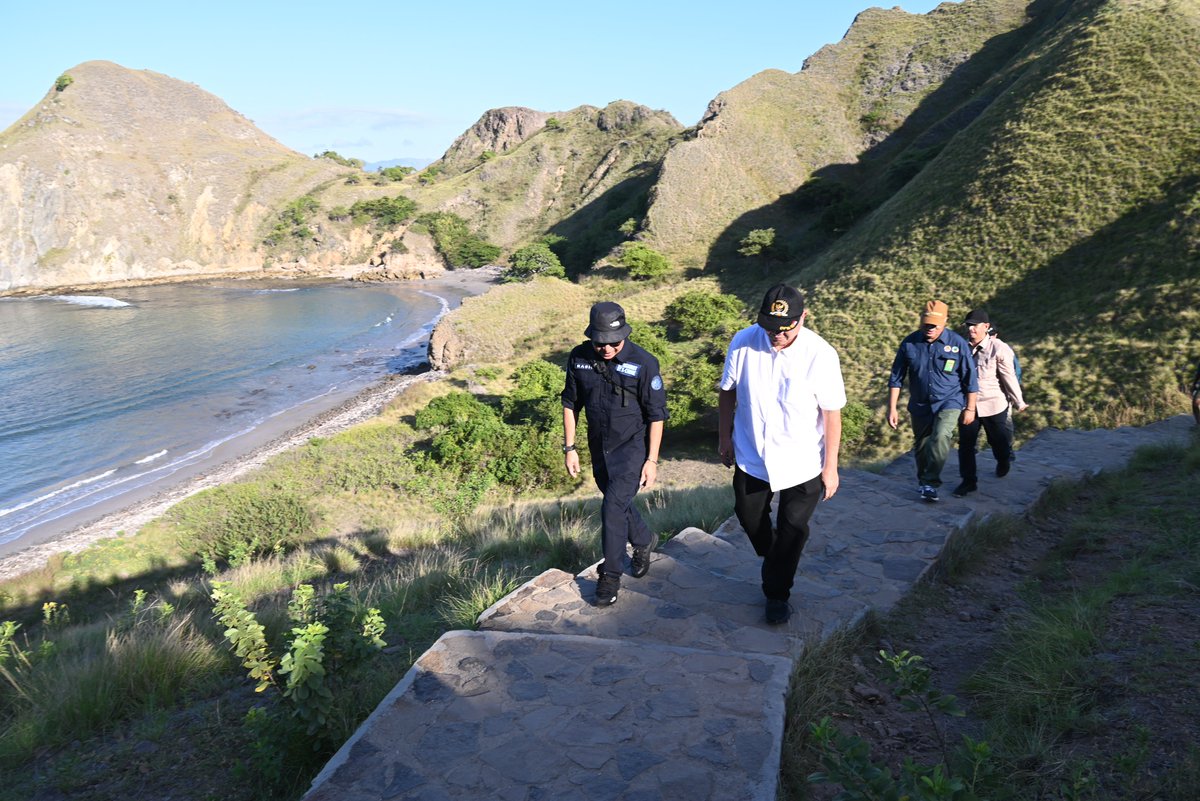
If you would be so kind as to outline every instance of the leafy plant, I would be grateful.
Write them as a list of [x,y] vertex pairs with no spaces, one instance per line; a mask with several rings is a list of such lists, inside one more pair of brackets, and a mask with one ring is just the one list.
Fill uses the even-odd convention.
[[350,216],[358,223],[371,220],[385,228],[393,228],[412,218],[417,209],[417,204],[403,194],[390,198],[385,197],[372,200],[364,200],[356,201],[349,209]]
[[365,164],[362,159],[344,157],[332,150],[327,150],[313,156],[314,158],[330,160],[340,165],[361,170]]
[[772,248],[775,242],[776,234],[774,227],[764,229],[753,229],[741,240],[738,252],[742,255],[747,257],[760,255]]
[[415,168],[410,166],[393,166],[380,168],[378,172],[380,176],[390,181],[396,182],[401,181],[407,176],[415,172]]
[[658,277],[669,271],[670,265],[666,258],[659,252],[641,243],[634,243],[625,246],[620,257],[620,262],[627,270],[630,276],[636,279],[644,280]]
[[55,90],[60,93],[66,89],[69,86],[74,83],[74,79],[69,73],[62,73],[56,80],[54,86]]
[[741,327],[746,321],[744,308],[740,300],[733,295],[702,291],[689,291],[680,295],[667,306],[664,313],[665,318],[677,327],[680,335],[688,339],[716,336],[729,333]]
[[500,278],[505,282],[527,281],[538,275],[566,279],[566,273],[557,255],[543,241],[521,247],[509,257],[509,266]]

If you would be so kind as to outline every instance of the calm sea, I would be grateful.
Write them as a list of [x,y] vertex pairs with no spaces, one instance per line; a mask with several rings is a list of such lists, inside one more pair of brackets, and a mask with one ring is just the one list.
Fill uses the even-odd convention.
[[423,361],[432,322],[467,293],[462,288],[447,286],[270,283],[233,281],[130,288],[103,295],[0,299],[0,543],[13,541],[34,530],[44,534],[57,521],[167,478],[205,459],[219,446],[246,435],[265,422],[323,395],[348,395],[392,373],[401,372]]

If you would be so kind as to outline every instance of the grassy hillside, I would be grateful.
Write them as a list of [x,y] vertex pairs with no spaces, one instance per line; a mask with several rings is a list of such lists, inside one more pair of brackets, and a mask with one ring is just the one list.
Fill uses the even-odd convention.
[[[767,70],[716,96],[689,140],[677,144],[668,152],[648,215],[646,239],[684,265],[712,267],[733,256],[735,243],[717,240],[733,223],[732,239],[740,239],[752,228],[776,227],[780,232],[801,233],[809,224],[790,209],[771,206],[823,169],[841,175],[854,168],[860,156],[871,147],[893,149],[923,124],[913,113],[933,92],[941,94],[938,105],[946,106],[971,93],[990,74],[986,64],[1008,47],[1007,38],[1027,19],[1025,0],[970,0],[961,4],[946,4],[925,15],[873,8],[860,14],[842,41],[811,56],[799,74]],[[760,208],[763,213],[739,220],[741,216]]]
[[1045,4],[1062,19],[1042,31],[992,79],[1003,91],[904,187],[823,253],[793,262],[788,274],[811,291],[817,325],[842,351],[853,394],[880,401],[894,343],[917,324],[916,311],[926,297],[940,296],[950,304],[955,325],[970,307],[988,307],[1002,334],[1019,348],[1032,409],[1026,424],[1063,426],[1132,424],[1182,410],[1178,384],[1197,351],[1200,209],[1200,4],[1145,0]]

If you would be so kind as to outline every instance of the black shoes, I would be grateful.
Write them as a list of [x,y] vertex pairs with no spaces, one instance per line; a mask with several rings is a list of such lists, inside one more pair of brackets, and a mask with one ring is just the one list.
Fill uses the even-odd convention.
[[652,536],[651,540],[647,545],[634,548],[632,553],[631,566],[631,575],[635,578],[640,578],[646,575],[650,566],[651,555],[654,551],[658,543],[656,536]]
[[964,480],[953,490],[952,495],[956,497],[964,497],[968,494],[977,491],[977,481],[970,481]]
[[1009,460],[997,461],[996,472],[996,477],[1004,477],[1010,472],[1011,466],[1011,461]]
[[766,602],[766,622],[771,625],[779,625],[785,623],[789,620],[791,613],[791,608],[789,604],[786,600],[768,599]]
[[919,490],[921,498],[925,501],[930,502],[937,502],[939,499],[937,490],[935,487],[928,485],[922,485]]
[[595,594],[596,606],[609,606],[616,602],[619,590],[620,578],[620,573],[607,573],[602,570],[600,572]]

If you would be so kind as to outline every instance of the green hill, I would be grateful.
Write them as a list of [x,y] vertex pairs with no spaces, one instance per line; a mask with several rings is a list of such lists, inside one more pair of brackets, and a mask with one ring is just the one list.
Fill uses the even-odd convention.
[[[966,0],[919,17],[898,11],[864,11],[843,41],[816,54],[799,75],[765,72],[717,98],[701,126],[675,141],[666,153],[639,238],[673,256],[676,274],[644,304],[645,284],[589,279],[591,295],[617,297],[659,319],[664,303],[687,286],[678,280],[700,268],[752,307],[768,283],[790,279],[810,293],[811,324],[841,350],[850,397],[881,411],[888,369],[898,341],[917,326],[917,310],[931,296],[947,300],[956,326],[970,307],[985,306],[1021,356],[1030,409],[1018,428],[1133,424],[1187,409],[1178,385],[1199,352],[1200,206],[1200,3],[1162,0]],[[876,455],[908,447],[908,436],[886,430],[877,414],[858,452]],[[759,256],[739,256],[737,245],[751,230],[771,227],[777,234],[772,247]],[[677,343],[680,353],[698,344]]]

